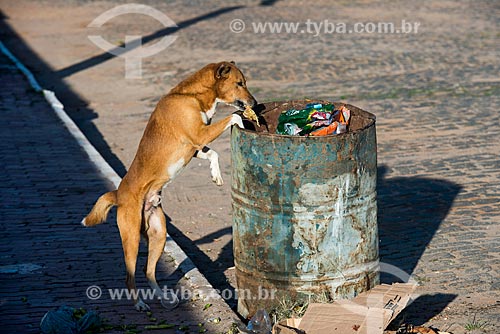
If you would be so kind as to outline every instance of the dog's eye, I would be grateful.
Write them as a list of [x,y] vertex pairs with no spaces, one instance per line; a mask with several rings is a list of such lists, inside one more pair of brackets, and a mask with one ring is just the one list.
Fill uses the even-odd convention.
[[244,83],[241,81],[237,83],[238,86],[243,87],[244,87]]

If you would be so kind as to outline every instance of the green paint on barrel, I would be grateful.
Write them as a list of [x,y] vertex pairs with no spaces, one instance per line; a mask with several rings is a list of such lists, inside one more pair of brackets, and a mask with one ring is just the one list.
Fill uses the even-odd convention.
[[[325,293],[332,299],[353,297],[378,283],[378,236],[376,194],[377,164],[375,116],[351,105],[346,105],[353,113],[348,133],[333,136],[313,137],[284,136],[262,132],[233,128],[231,136],[232,169],[233,229],[234,254],[238,294],[238,312],[245,317],[252,316],[259,308],[272,309],[283,298],[301,298],[312,294]],[[267,104],[263,114],[268,122],[282,110],[305,105],[305,101],[283,103],[279,102]]]

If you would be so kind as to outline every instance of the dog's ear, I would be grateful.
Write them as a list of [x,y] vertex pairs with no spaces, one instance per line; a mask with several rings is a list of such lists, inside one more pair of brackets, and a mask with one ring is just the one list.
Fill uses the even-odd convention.
[[230,72],[231,70],[231,66],[226,62],[222,62],[218,67],[215,73],[216,80],[217,79],[226,78]]

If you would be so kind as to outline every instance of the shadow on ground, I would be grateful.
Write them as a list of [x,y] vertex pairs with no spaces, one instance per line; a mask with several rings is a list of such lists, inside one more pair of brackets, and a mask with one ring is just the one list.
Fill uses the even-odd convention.
[[[387,166],[379,166],[378,173],[377,195],[378,199],[378,217],[380,244],[380,261],[397,267],[408,273],[412,274],[420,258],[448,213],[456,197],[461,189],[460,185],[444,180],[416,176],[412,177],[402,177],[386,178],[385,175],[387,170]],[[397,278],[381,273],[381,283],[392,283]]]
[[[226,277],[224,271],[228,268],[233,266],[233,257],[232,240],[222,247],[219,257],[214,263],[197,245],[205,243],[214,238],[217,238],[223,235],[232,233],[232,228],[225,228],[204,237],[194,242],[189,238],[178,228],[167,214],[167,231],[185,252],[195,265],[211,284],[216,289],[220,291],[226,291],[227,295],[231,296],[235,296],[235,290]],[[225,300],[232,309],[236,309],[237,300],[233,298]]]
[[[163,28],[151,34],[144,36],[139,40],[129,41],[130,45],[137,45],[127,49],[127,51],[121,46],[115,48],[109,52],[105,52],[69,66],[56,72],[60,79],[103,63],[115,57],[116,54],[123,54],[132,50],[142,45],[166,36],[171,35],[194,24],[216,18],[224,14],[247,7],[246,6],[232,6],[224,7],[190,19],[177,23],[177,26]],[[262,0],[259,6],[272,6],[280,0]]]
[[177,27],[168,27],[159,30],[151,34],[144,36],[139,40],[130,41],[130,45],[137,45],[129,48],[125,52],[123,47],[117,47],[110,51],[112,53],[105,52],[69,66],[56,72],[60,78],[63,78],[103,63],[116,57],[115,54],[123,54],[132,50],[140,46],[165,36],[171,35],[194,24],[215,18],[219,16],[244,7],[245,6],[233,6],[229,7],[224,7],[197,17],[183,21],[177,24]]
[[456,294],[448,294],[439,293],[435,294],[430,294],[419,296],[396,317],[390,327],[402,324],[411,324],[416,326],[425,324],[435,316],[441,313],[457,296]]
[[31,66],[27,66],[35,76],[43,88],[55,91],[57,96],[66,107],[66,111],[84,133],[89,140],[106,160],[120,176],[124,176],[126,171],[124,165],[112,151],[110,147],[92,121],[99,116],[92,109],[88,108],[88,103],[68,86],[58,74],[42,59],[38,55],[10,26],[6,21],[8,19],[0,10],[0,39],[22,62],[31,64]]

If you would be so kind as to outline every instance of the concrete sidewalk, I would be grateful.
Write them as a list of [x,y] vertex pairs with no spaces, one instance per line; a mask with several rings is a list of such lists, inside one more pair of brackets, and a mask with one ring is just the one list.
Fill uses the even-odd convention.
[[[109,332],[124,332],[135,328],[146,334],[145,326],[164,322],[176,326],[163,332],[200,332],[217,333],[225,331],[235,316],[222,300],[202,300],[193,295],[175,310],[168,312],[162,308],[157,300],[148,301],[153,314],[136,312],[129,300],[111,300],[108,289],[121,289],[125,287],[124,282],[125,272],[120,238],[113,214],[106,224],[93,228],[85,229],[79,223],[99,195],[113,186],[102,178],[86,154],[50,108],[41,93],[36,93],[18,70],[4,55],[0,55],[0,81],[2,85],[0,92],[0,201],[1,256],[0,265],[0,333],[38,333],[40,320],[46,312],[62,305],[98,310],[101,315],[109,323]],[[171,257],[164,255],[158,266],[158,279],[160,284],[192,292],[192,286]],[[91,286],[99,287],[102,293],[100,298],[93,300],[87,296],[87,289]],[[138,270],[138,288],[148,288],[142,271]],[[138,268],[142,268],[147,252],[142,244]],[[210,302],[214,305],[204,311],[204,306]],[[215,318],[222,321],[208,321]]]

